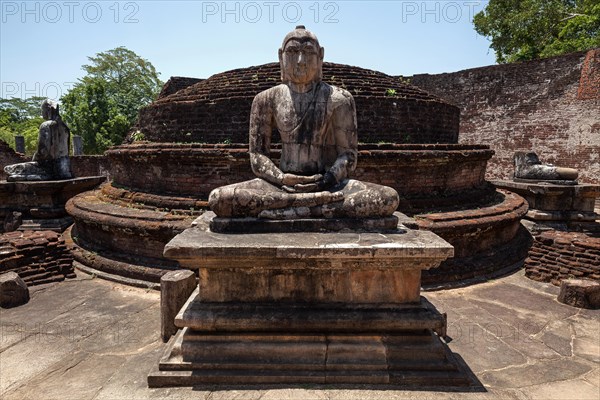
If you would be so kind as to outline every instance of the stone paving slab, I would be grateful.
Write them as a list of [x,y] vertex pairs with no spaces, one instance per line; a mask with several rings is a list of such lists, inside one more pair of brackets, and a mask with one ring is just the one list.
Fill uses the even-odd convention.
[[576,309],[557,302],[558,287],[529,280],[520,272],[507,277],[470,287],[424,293],[441,312],[448,312],[450,349],[461,356],[485,387],[485,392],[405,391],[393,387],[300,385],[293,387],[212,387],[147,389],[146,376],[159,360],[164,345],[160,339],[159,293],[86,277],[31,288],[31,301],[26,305],[11,309],[0,309],[0,399],[204,399],[208,400],[243,399],[277,400],[296,399],[328,399],[335,400],[368,399],[600,399],[600,311]]

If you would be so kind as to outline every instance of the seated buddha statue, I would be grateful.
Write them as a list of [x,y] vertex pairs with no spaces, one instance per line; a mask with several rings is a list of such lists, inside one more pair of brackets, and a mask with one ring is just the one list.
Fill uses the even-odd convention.
[[8,181],[31,181],[71,179],[73,176],[71,170],[69,155],[70,131],[68,127],[62,120],[59,113],[59,105],[48,99],[41,104],[42,115],[45,120],[40,126],[38,138],[37,149],[31,161],[23,163],[15,164],[4,167]]
[[[324,51],[315,35],[300,25],[284,37],[279,53],[282,83],[256,95],[252,103],[249,132],[249,153],[252,170],[257,178],[252,180],[225,186],[213,190],[209,196],[209,205],[218,217],[251,217],[269,219],[329,218],[376,218],[390,216],[395,212],[399,202],[398,194],[393,188],[351,179],[357,160],[357,125],[354,99],[348,91],[322,82],[322,67]],[[277,166],[270,157],[271,137],[276,128],[281,138],[281,156]]]

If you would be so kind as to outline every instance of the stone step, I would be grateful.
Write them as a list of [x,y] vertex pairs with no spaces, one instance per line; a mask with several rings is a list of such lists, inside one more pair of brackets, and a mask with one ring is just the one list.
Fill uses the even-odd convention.
[[[220,334],[206,335],[207,343],[189,342],[185,337],[198,335],[186,329],[180,331],[171,339],[159,364],[148,376],[149,387],[184,386],[212,384],[242,385],[247,384],[347,384],[396,385],[419,388],[432,386],[441,387],[464,387],[476,385],[468,368],[449,351],[435,334],[427,330],[390,336],[372,335],[288,335],[234,335]],[[394,351],[406,352],[408,344],[415,339],[419,344],[412,347],[421,354],[421,360],[408,360],[394,357]],[[404,342],[403,348],[395,348],[393,341]]]

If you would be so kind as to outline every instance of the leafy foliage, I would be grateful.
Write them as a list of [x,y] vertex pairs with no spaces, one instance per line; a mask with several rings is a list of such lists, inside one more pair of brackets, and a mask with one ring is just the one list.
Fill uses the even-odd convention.
[[70,91],[61,98],[64,112],[62,117],[70,127],[72,134],[83,136],[85,154],[101,153],[113,145],[120,144],[136,120],[139,109],[154,100],[160,91],[162,84],[154,67],[150,62],[140,57],[134,52],[123,47],[119,47],[89,58],[90,64],[81,67],[88,73]]
[[33,97],[24,100],[19,98],[4,99],[0,99],[0,140],[6,141],[14,150],[15,146],[14,136],[20,135],[25,137],[26,154],[31,155],[36,151],[39,127],[43,120],[40,106],[44,99],[43,97]]
[[600,46],[600,2],[596,0],[490,0],[486,8],[474,16],[474,22],[475,29],[478,33],[487,37],[492,41],[490,47],[495,50],[497,62],[502,63],[542,58],[576,51],[585,50]]

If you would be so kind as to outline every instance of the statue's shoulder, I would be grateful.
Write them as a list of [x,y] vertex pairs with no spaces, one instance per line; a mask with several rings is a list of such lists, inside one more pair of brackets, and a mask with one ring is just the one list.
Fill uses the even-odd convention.
[[270,88],[258,93],[254,98],[253,102],[256,103],[266,104],[271,103],[281,97],[287,90],[287,86],[284,84],[280,84]]
[[284,84],[280,84],[278,85],[270,88],[258,93],[255,97],[256,98],[260,98],[264,99],[276,97],[280,95],[285,92],[288,92],[288,87]]
[[354,102],[353,96],[345,89],[325,83],[323,84],[327,86],[325,89],[329,91],[330,95],[329,95],[331,103],[336,106],[344,106],[342,105],[353,106]]
[[47,120],[41,123],[43,124],[40,125],[40,129],[49,129],[56,126],[57,124],[57,122],[53,120]]

